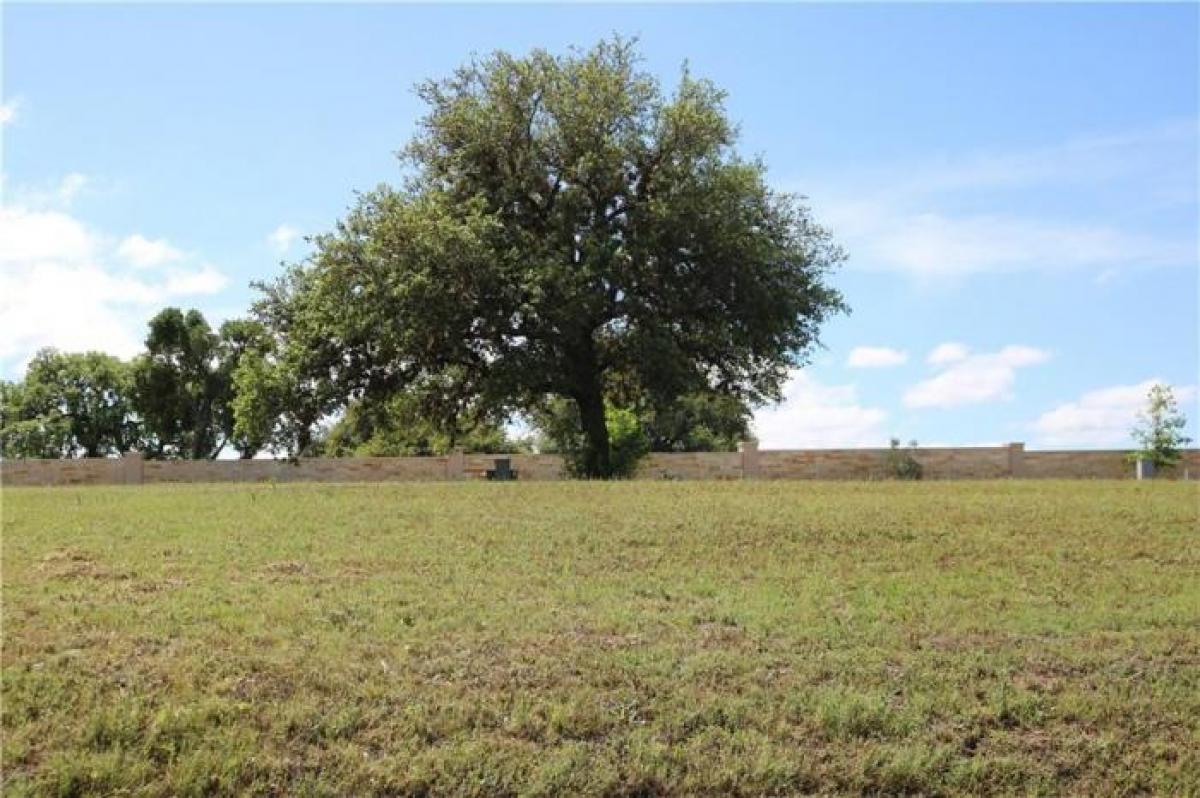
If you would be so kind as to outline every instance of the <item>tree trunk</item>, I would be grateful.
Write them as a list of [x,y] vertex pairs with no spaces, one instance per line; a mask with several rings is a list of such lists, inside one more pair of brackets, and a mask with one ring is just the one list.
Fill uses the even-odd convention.
[[207,408],[203,404],[195,410],[194,421],[190,437],[190,451],[188,456],[193,460],[203,460],[208,459],[209,449],[206,432],[207,430],[205,422],[207,414]]
[[570,357],[573,380],[573,389],[570,393],[578,409],[582,431],[585,439],[581,465],[584,477],[596,479],[609,479],[613,473],[602,383],[602,373],[598,363],[591,327],[581,330],[578,340],[568,353]]
[[309,423],[301,421],[296,429],[295,438],[295,445],[296,449],[293,456],[299,458],[310,454],[309,450],[313,442],[312,427]]
[[576,397],[582,427],[586,440],[583,461],[583,467],[586,477],[606,479],[612,476],[609,439],[602,394],[597,385],[595,390],[582,393]]

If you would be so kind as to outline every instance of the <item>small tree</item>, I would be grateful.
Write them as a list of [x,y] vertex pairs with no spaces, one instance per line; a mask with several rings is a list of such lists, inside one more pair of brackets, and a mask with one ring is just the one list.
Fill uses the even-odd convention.
[[1150,460],[1156,468],[1173,467],[1180,461],[1180,450],[1192,440],[1183,433],[1187,421],[1183,413],[1179,410],[1171,386],[1156,384],[1149,389],[1147,408],[1138,414],[1138,421],[1131,433],[1140,448],[1131,454],[1131,460]]

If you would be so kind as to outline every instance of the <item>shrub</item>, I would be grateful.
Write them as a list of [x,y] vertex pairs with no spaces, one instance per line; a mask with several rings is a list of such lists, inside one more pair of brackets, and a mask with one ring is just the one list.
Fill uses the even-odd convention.
[[910,440],[907,449],[901,448],[901,440],[893,437],[890,441],[890,447],[885,456],[886,465],[890,475],[899,480],[921,480],[923,473],[923,466],[912,456],[918,444],[916,440]]
[[[568,472],[573,476],[580,477],[587,475],[584,467],[585,439],[580,431],[577,411],[568,401],[556,399],[551,401],[533,418],[534,426],[539,430],[538,449],[542,452],[563,454]],[[606,404],[605,415],[609,435],[610,459],[613,478],[632,477],[640,460],[650,449],[649,438],[637,414],[631,410]]]
[[610,458],[614,477],[629,477],[633,475],[639,462],[649,451],[649,441],[636,414],[630,410],[608,406],[605,414],[609,433],[610,449]]

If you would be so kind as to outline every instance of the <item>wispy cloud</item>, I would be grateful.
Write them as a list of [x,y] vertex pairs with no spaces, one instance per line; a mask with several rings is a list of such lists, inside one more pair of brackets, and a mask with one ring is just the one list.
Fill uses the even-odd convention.
[[791,378],[784,391],[784,399],[779,405],[761,409],[755,416],[754,425],[757,437],[764,448],[844,447],[886,445],[887,438],[883,426],[888,414],[883,409],[861,405],[855,385],[826,385],[800,370]]
[[1129,233],[1108,226],[1045,221],[1002,215],[948,215],[937,213],[910,214],[889,210],[872,217],[859,217],[850,239],[858,238],[857,259],[862,268],[902,272],[921,279],[959,278],[982,273],[1008,273],[1034,270],[1113,269],[1132,266],[1165,266],[1186,263],[1194,250],[1189,241],[1167,241],[1155,236]]
[[902,365],[907,362],[908,356],[907,352],[887,347],[861,346],[852,349],[847,359],[847,366],[855,368],[882,368]]
[[[818,214],[851,253],[850,268],[901,273],[928,282],[964,279],[976,274],[1063,270],[1091,270],[1109,275],[1131,267],[1195,265],[1197,257],[1194,222],[1191,233],[1164,233],[1151,210],[1169,209],[1188,219],[1197,204],[1195,140],[1198,126],[1191,120],[1109,136],[1091,137],[1024,152],[977,154],[821,180],[806,190],[813,196]],[[1108,206],[1095,198],[1108,196]]]
[[76,199],[92,186],[91,177],[79,172],[71,172],[54,181],[32,186],[22,185],[10,187],[5,184],[5,194],[8,198],[7,206],[30,209],[51,209],[64,210],[73,205]]
[[[1038,444],[1069,446],[1124,446],[1130,444],[1130,434],[1139,413],[1147,405],[1149,389],[1157,384],[1169,384],[1160,379],[1149,379],[1136,384],[1111,386],[1087,392],[1074,401],[1063,403],[1044,413],[1031,425]],[[1176,386],[1173,391],[1179,403],[1194,402],[1197,396],[1197,386]]]
[[72,172],[63,177],[53,194],[53,202],[66,206],[71,205],[74,201],[84,190],[90,182],[88,177],[82,173]]
[[22,101],[20,97],[15,97],[0,103],[0,126],[8,125],[16,120]]
[[284,223],[275,228],[268,236],[268,242],[272,248],[276,253],[281,255],[286,254],[294,242],[300,238],[302,234],[300,230],[291,225]]
[[913,408],[945,408],[1012,399],[1017,370],[1046,362],[1050,356],[1048,352],[1034,347],[1015,345],[1005,347],[997,352],[972,354],[955,344],[944,344],[930,353],[928,360],[941,366],[943,370],[935,376],[916,384],[906,391],[903,397],[904,405]]
[[932,350],[926,358],[926,362],[932,365],[944,365],[965,359],[969,354],[969,349],[966,345],[956,342],[947,342],[939,345]]
[[1180,160],[1194,157],[1194,141],[1200,130],[1198,119],[1183,119],[1109,134],[1081,136],[1046,146],[1013,151],[976,152],[944,157],[853,177],[853,184],[861,186],[869,181],[878,186],[877,195],[899,201],[917,198],[986,192],[993,195],[1009,190],[1019,191],[1032,188],[1083,188],[1120,182],[1153,183],[1166,200],[1177,200],[1188,194],[1195,200],[1196,187],[1192,179],[1178,170]]

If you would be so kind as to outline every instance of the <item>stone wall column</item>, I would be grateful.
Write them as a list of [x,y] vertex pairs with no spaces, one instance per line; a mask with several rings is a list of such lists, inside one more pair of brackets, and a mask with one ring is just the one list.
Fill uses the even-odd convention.
[[140,452],[127,452],[121,456],[121,472],[122,476],[121,481],[124,484],[134,484],[139,485],[144,483],[144,454]]
[[743,479],[755,479],[759,477],[760,470],[758,465],[760,465],[758,444],[756,440],[741,441],[738,445],[738,450],[741,454],[741,467]]
[[1024,462],[1025,444],[1022,442],[1014,442],[1009,444],[1008,448],[1009,466],[1009,478],[1021,478],[1024,474]]
[[446,479],[453,481],[461,480],[465,478],[465,451],[461,448],[456,448],[451,451],[447,457],[446,466]]

